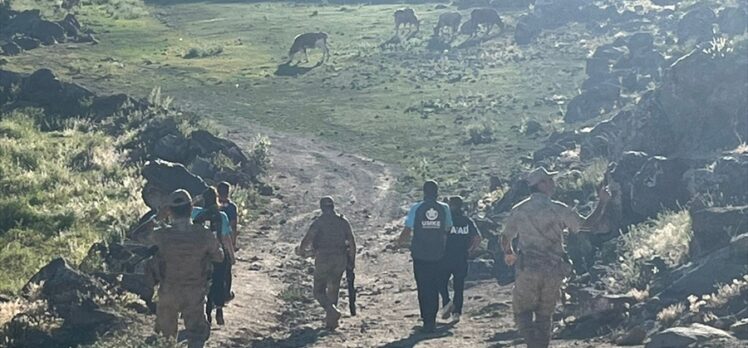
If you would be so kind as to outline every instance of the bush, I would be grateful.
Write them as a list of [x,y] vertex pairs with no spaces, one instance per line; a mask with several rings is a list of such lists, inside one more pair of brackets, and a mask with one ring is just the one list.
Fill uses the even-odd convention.
[[261,174],[265,174],[269,170],[271,162],[270,151],[271,143],[269,138],[265,136],[259,135],[253,140],[252,147],[249,153],[249,157],[257,167]]
[[223,52],[223,48],[219,46],[213,47],[191,47],[184,53],[182,57],[186,59],[203,58],[219,55]]
[[619,279],[625,287],[645,288],[649,279],[642,278],[642,265],[655,257],[661,258],[669,268],[685,263],[688,255],[689,245],[692,235],[691,220],[687,210],[675,212],[663,212],[657,218],[632,227],[629,232],[620,238],[618,252],[620,262],[617,270]]

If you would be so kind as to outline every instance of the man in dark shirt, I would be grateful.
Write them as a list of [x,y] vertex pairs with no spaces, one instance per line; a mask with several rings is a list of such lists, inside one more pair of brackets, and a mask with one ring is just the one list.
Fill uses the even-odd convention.
[[230,184],[224,181],[218,184],[216,188],[218,192],[221,209],[227,216],[229,219],[231,229],[233,234],[232,235],[233,242],[236,250],[238,250],[237,243],[238,230],[237,226],[238,222],[238,209],[236,205],[230,198]]
[[450,210],[447,204],[437,201],[438,193],[438,184],[434,181],[426,181],[423,186],[424,199],[412,206],[406,218],[404,229],[396,242],[397,246],[405,246],[410,242],[411,254],[421,316],[423,323],[422,331],[426,333],[434,332],[436,324],[436,316],[439,309],[439,291],[443,277],[442,260],[445,252],[446,236],[452,225]]
[[[464,285],[468,269],[468,258],[469,252],[477,248],[480,243],[481,236],[472,219],[464,215],[462,207],[463,203],[462,197],[457,196],[449,198],[449,205],[452,217],[453,225],[447,237],[443,269],[445,273],[440,293],[442,300],[443,307],[440,314],[443,319],[447,319],[452,316],[452,322],[458,322],[462,313]],[[448,286],[450,277],[453,277],[454,299],[450,301]]]
[[[224,181],[218,184],[216,188],[221,211],[225,213],[228,218],[232,233],[233,250],[238,252],[239,248],[237,243],[238,229],[237,227],[238,223],[238,209],[235,203],[230,198],[230,184]],[[232,283],[233,277],[230,270],[226,276],[225,291],[226,289],[226,297],[227,301],[231,301],[234,297],[234,294],[232,290]]]

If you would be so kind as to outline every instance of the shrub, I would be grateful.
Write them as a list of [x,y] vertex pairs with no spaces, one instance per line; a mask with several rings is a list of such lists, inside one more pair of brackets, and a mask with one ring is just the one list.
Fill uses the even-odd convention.
[[641,272],[643,264],[655,257],[659,257],[670,267],[679,265],[686,261],[688,253],[689,243],[692,237],[691,220],[687,210],[675,212],[663,212],[657,218],[632,227],[629,232],[620,238],[618,252],[619,257],[618,274],[624,286],[631,287],[644,288],[648,280],[641,277]]
[[685,311],[685,307],[682,303],[678,303],[665,308],[658,313],[656,317],[658,322],[663,326],[668,327],[674,323]]
[[259,170],[261,174],[265,174],[270,169],[271,159],[270,154],[271,142],[269,138],[265,136],[259,135],[253,141],[251,149],[249,153],[250,160],[252,160]]
[[182,57],[186,59],[203,58],[219,55],[223,52],[223,47],[219,46],[212,47],[191,47],[184,53]]
[[495,134],[495,128],[493,124],[489,122],[484,122],[482,123],[468,126],[466,130],[468,139],[466,141],[467,144],[471,144],[475,145],[491,143],[495,141],[494,132]]

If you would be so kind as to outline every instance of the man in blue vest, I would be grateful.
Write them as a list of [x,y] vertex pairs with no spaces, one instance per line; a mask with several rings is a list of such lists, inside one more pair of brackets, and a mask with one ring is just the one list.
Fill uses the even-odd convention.
[[435,330],[437,313],[439,309],[439,292],[443,277],[443,265],[441,261],[445,254],[445,250],[447,235],[452,226],[452,219],[449,206],[437,200],[438,196],[438,184],[434,181],[426,181],[423,186],[424,199],[411,207],[405,221],[405,226],[396,243],[400,246],[405,246],[410,242],[411,256],[413,260],[413,267],[417,288],[420,311],[423,322],[422,332],[430,333]]

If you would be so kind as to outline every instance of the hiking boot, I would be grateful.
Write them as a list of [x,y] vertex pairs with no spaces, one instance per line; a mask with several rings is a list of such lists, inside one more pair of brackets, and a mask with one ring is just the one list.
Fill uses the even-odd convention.
[[436,326],[436,325],[435,321],[428,321],[430,322],[425,322],[420,330],[421,333],[429,334],[435,332]]
[[216,322],[219,326],[223,326],[225,324],[222,307],[217,307],[216,310]]
[[453,302],[449,301],[445,306],[441,308],[439,315],[443,320],[449,319],[452,312],[454,308]]
[[332,306],[332,309],[327,313],[326,318],[326,329],[331,330],[335,330],[339,325],[339,320],[342,316],[342,313],[334,306]]
[[452,313],[451,320],[452,323],[456,323],[460,322],[461,313]]

